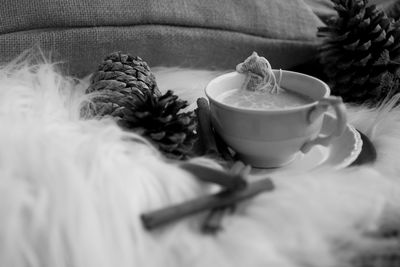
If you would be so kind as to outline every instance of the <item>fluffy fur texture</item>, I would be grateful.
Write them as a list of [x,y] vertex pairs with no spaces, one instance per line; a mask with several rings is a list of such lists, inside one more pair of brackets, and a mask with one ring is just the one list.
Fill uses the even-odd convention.
[[[360,107],[349,107],[351,122],[370,136],[378,148],[378,161],[372,165],[339,170],[285,175],[277,173],[272,177],[276,185],[275,192],[266,193],[240,204],[236,213],[224,219],[225,231],[215,236],[200,234],[199,227],[206,213],[196,215],[151,232],[145,231],[138,216],[143,212],[209,193],[213,188],[196,180],[173,163],[165,161],[142,137],[121,130],[110,120],[80,120],[79,107],[85,98],[84,91],[88,80],[76,80],[59,74],[51,63],[33,64],[24,57],[0,69],[0,267],[37,267],[42,266],[65,267],[200,266],[238,266],[309,267],[350,266],[360,254],[394,245],[389,241],[372,237],[371,233],[383,227],[393,227],[400,219],[400,166],[397,161],[400,156],[400,110],[385,108],[373,110]],[[191,102],[203,94],[203,86],[219,72],[175,69],[155,69],[159,87],[164,90],[171,89]],[[206,159],[194,159],[207,164],[214,164]]]

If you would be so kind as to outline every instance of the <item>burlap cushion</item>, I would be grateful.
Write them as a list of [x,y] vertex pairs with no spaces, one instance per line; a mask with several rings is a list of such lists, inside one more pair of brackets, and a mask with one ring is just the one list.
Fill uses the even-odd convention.
[[53,60],[62,60],[71,74],[83,75],[91,72],[106,54],[118,50],[140,56],[152,66],[160,65],[205,68],[231,68],[254,51],[268,58],[274,67],[287,68],[305,62],[316,52],[316,31],[321,22],[303,0],[189,0],[68,0],[3,0],[0,12],[0,62],[7,62],[26,49],[35,45],[39,46],[46,52],[51,52]]

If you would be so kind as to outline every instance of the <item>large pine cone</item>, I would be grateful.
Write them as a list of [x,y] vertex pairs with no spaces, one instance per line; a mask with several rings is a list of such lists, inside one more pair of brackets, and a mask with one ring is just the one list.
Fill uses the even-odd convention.
[[376,104],[400,91],[399,85],[400,71],[400,22],[395,22],[374,5],[367,6],[368,0],[332,0],[339,15],[329,22],[327,26],[319,29],[318,35],[325,39],[319,54],[320,63],[322,64],[333,94],[340,95],[345,101],[361,104]]

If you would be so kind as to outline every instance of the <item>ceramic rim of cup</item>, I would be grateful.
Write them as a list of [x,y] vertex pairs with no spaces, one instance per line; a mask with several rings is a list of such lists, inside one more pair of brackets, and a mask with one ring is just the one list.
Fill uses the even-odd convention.
[[[237,107],[223,103],[215,99],[215,97],[211,96],[209,92],[212,85],[228,77],[232,76],[233,77],[241,73],[234,71],[232,72],[226,73],[218,76],[210,81],[206,86],[205,90],[205,94],[209,100],[219,107],[224,108],[229,110],[238,111],[246,113],[280,113],[293,112],[297,111],[314,106],[318,103],[319,100],[315,100],[312,102],[307,104],[294,107],[285,108],[263,109],[259,109],[243,108]],[[317,78],[303,73],[285,70],[282,70],[282,74],[287,73],[292,75],[299,76],[304,78],[313,80],[321,85],[326,91],[324,95],[320,98],[322,99],[330,95],[330,88],[326,83],[321,80]],[[274,72],[278,72],[281,70],[273,69]]]

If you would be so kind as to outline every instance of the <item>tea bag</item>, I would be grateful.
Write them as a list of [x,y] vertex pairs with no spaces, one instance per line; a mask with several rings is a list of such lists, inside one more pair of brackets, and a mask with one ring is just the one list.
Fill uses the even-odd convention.
[[271,65],[265,57],[261,57],[254,51],[245,61],[241,63],[236,66],[236,72],[247,74],[246,79],[242,85],[242,90],[255,91],[263,91],[268,92],[272,94],[278,94],[281,86],[279,86],[282,75],[280,72],[279,82],[272,71]]

